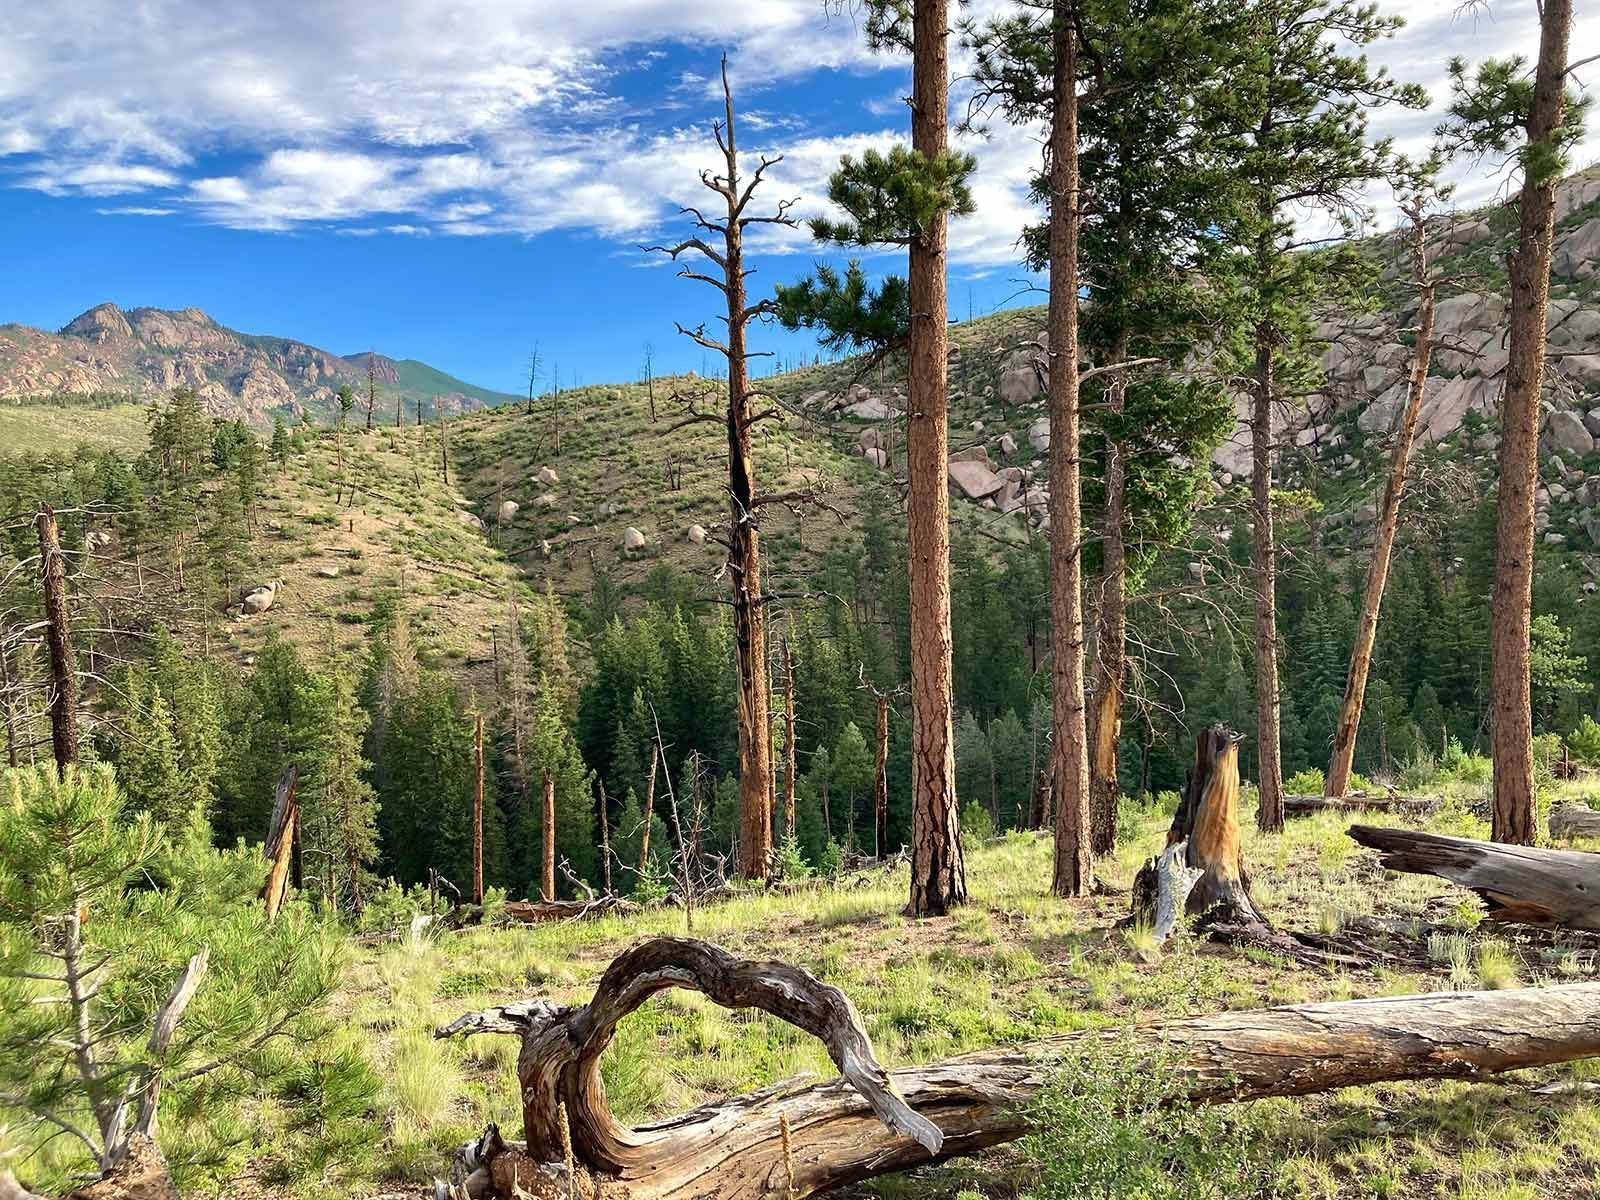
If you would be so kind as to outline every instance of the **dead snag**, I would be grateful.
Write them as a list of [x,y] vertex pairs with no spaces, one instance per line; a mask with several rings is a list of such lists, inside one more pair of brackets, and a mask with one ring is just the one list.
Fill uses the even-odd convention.
[[1378,850],[1384,867],[1398,871],[1433,875],[1474,890],[1488,905],[1491,920],[1538,925],[1558,925],[1579,930],[1600,931],[1600,855],[1580,851],[1540,849],[1398,829],[1356,825],[1347,832],[1359,844]]
[[59,773],[64,773],[68,764],[79,761],[79,738],[77,722],[78,688],[76,664],[70,637],[65,565],[55,513],[51,506],[43,504],[37,514],[36,523],[41,556],[41,566],[51,681],[49,708],[53,751]]
[[1189,775],[1185,793],[1168,834],[1166,850],[1158,860],[1147,861],[1134,882],[1134,910],[1170,935],[1183,913],[1197,917],[1204,925],[1268,926],[1250,898],[1243,864],[1237,808],[1240,782],[1238,767],[1238,736],[1220,725],[1198,734],[1195,761]]
[[543,794],[541,900],[552,901],[556,899],[555,866],[555,813],[554,782],[550,769],[544,768],[542,776]]
[[786,636],[782,644],[785,693],[785,781],[784,804],[784,835],[786,841],[794,841],[796,830],[796,784],[797,772],[795,690],[793,655],[789,640]]
[[646,791],[641,823],[640,850],[637,870],[642,874],[645,870],[648,861],[655,789],[658,769],[660,765],[659,747],[652,743],[650,773]]
[[[458,1184],[477,1200],[506,1200],[518,1186],[533,1195],[566,1195],[569,1180],[577,1194],[645,1200],[761,1200],[786,1189],[794,1198],[1015,1140],[1026,1133],[1029,1103],[1078,1045],[1130,1045],[1136,1054],[1161,1054],[1175,1065],[1193,1102],[1215,1102],[1305,1094],[1388,1080],[1458,1078],[1600,1056],[1600,982],[1504,991],[1432,994],[1229,1012],[1154,1025],[1092,1030],[885,1073],[877,1064],[857,1014],[841,991],[786,963],[742,961],[703,941],[663,938],[639,944],[612,962],[588,1005],[567,1007],[536,999],[465,1015],[435,1035],[502,1033],[522,1038],[519,1068],[527,1143],[507,1144],[494,1129],[468,1147]],[[656,992],[675,986],[695,988],[725,1007],[762,1009],[822,1038],[845,1077],[829,1081],[790,1080],[635,1130],[622,1129],[607,1107],[598,1065],[619,1021]],[[566,1175],[563,1127],[568,1131],[577,1181]]]
[[481,908],[484,900],[484,850],[483,835],[484,791],[484,720],[480,713],[475,717],[474,728],[475,760],[475,774],[473,808],[473,902]]
[[274,922],[287,892],[293,845],[297,833],[298,817],[296,790],[298,773],[296,765],[290,763],[282,772],[277,783],[274,808],[264,848],[264,856],[270,865],[263,890],[268,924]]
[[608,803],[603,781],[597,775],[596,782],[601,840],[602,876],[603,893],[608,896],[613,895]]
[[876,698],[876,745],[874,791],[874,856],[881,859],[887,852],[888,783],[887,776],[889,737],[889,709],[887,696],[879,693]]

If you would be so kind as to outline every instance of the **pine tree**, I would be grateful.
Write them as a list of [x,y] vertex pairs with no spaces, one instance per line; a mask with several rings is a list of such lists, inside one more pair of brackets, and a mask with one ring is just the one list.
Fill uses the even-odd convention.
[[195,805],[193,794],[186,788],[173,731],[171,710],[158,684],[143,682],[138,673],[129,672],[124,685],[125,707],[116,758],[117,779],[130,811],[147,813],[175,836],[187,836],[199,830],[207,815]]
[[371,720],[358,703],[351,664],[334,659],[326,671],[307,678],[308,706],[316,713],[315,736],[302,763],[298,794],[302,831],[302,857],[309,887],[315,884],[327,903],[358,918],[364,905],[366,870],[378,855],[377,806],[374,790],[365,777],[370,765],[362,754],[363,740]]
[[1201,119],[1228,159],[1236,205],[1224,232],[1235,249],[1226,281],[1249,334],[1236,373],[1252,380],[1253,569],[1255,573],[1258,821],[1263,830],[1280,831],[1283,824],[1277,612],[1277,550],[1273,506],[1274,409],[1285,397],[1314,387],[1319,369],[1310,306],[1360,276],[1354,254],[1299,252],[1295,216],[1314,209],[1352,232],[1362,212],[1363,189],[1392,169],[1388,143],[1368,141],[1367,111],[1390,104],[1421,108],[1427,99],[1419,87],[1400,84],[1350,53],[1391,35],[1401,23],[1356,0],[1262,0],[1240,10],[1230,32],[1237,53],[1224,86],[1208,90]]
[[[910,52],[912,62],[911,147],[847,158],[829,182],[829,198],[847,214],[845,221],[813,220],[811,230],[819,240],[864,246],[891,244],[908,248],[906,351],[911,408],[907,449],[912,753],[912,881],[907,913],[915,917],[941,915],[966,901],[966,886],[954,773],[949,531],[946,259],[948,219],[974,210],[968,181],[976,160],[949,151],[948,0],[868,0],[866,28],[870,45]],[[859,340],[863,331],[882,327],[882,315],[899,311],[888,284],[860,304],[844,304],[837,275],[832,284],[779,290],[779,313],[785,324],[823,326],[836,336]]]
[[1472,76],[1460,59],[1450,64],[1455,92],[1445,136],[1476,152],[1514,153],[1522,178],[1517,204],[1518,232],[1510,258],[1510,323],[1499,457],[1499,488],[1491,626],[1491,730],[1494,768],[1493,839],[1531,845],[1536,832],[1530,658],[1538,447],[1555,208],[1555,187],[1582,132],[1585,104],[1568,95],[1567,78],[1573,7],[1571,0],[1546,0],[1540,9],[1540,51],[1531,80],[1521,58],[1487,62]]

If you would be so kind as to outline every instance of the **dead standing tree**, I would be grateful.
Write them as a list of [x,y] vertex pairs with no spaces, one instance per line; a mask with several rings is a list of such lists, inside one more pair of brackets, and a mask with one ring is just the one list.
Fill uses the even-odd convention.
[[882,859],[888,853],[887,842],[889,723],[891,697],[904,695],[906,691],[904,685],[891,691],[883,690],[866,680],[864,664],[858,664],[859,688],[867,691],[873,696],[875,704],[874,841],[874,858]]
[[76,762],[80,753],[77,716],[78,696],[77,668],[70,637],[65,563],[54,509],[46,503],[39,510],[36,520],[40,553],[51,683],[49,707],[53,751],[58,771],[64,773],[68,764]]
[[727,569],[731,586],[739,689],[737,710],[740,805],[738,870],[745,878],[766,878],[772,854],[771,747],[767,718],[769,688],[758,513],[761,504],[794,497],[757,496],[752,431],[759,422],[780,417],[777,405],[755,412],[757,392],[750,381],[746,337],[749,323],[776,311],[769,298],[747,304],[743,236],[751,225],[795,226],[787,212],[794,200],[781,201],[773,215],[748,216],[749,204],[766,173],[782,159],[764,157],[746,182],[740,175],[726,56],[722,63],[724,119],[713,124],[713,135],[725,161],[721,173],[701,171],[702,184],[722,199],[727,215],[718,222],[692,206],[684,209],[699,230],[722,239],[720,251],[698,234],[672,246],[646,247],[676,259],[692,251],[716,266],[719,276],[683,266],[678,275],[714,286],[726,300],[726,342],[706,334],[704,324],[692,330],[678,324],[678,332],[727,359],[726,403],[722,412],[701,411],[691,399],[688,414],[671,428],[709,422],[726,427],[729,516]]

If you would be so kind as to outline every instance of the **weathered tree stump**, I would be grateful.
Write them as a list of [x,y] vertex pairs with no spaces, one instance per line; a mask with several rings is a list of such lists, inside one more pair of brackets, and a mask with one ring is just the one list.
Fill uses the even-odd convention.
[[1171,935],[1183,914],[1196,918],[1202,926],[1253,927],[1270,928],[1251,900],[1242,858],[1242,845],[1238,819],[1238,736],[1220,725],[1199,733],[1185,792],[1168,833],[1166,851],[1157,859],[1149,860],[1136,877],[1133,892],[1134,916],[1149,919],[1161,940]]
[[[507,1142],[492,1128],[458,1155],[458,1189],[474,1200],[509,1200],[517,1190],[539,1197],[593,1196],[611,1200],[751,1200],[787,1194],[795,1198],[1014,1140],[1028,1133],[1028,1107],[1066,1054],[1081,1045],[1129,1045],[1135,1054],[1161,1055],[1177,1069],[1191,1101],[1210,1102],[1297,1095],[1386,1080],[1461,1078],[1600,1055],[1600,983],[1477,993],[1445,993],[1231,1012],[1155,1025],[1092,1030],[885,1072],[877,1063],[855,1010],[843,993],[787,963],[741,961],[715,945],[662,937],[628,949],[609,966],[589,1004],[569,1007],[534,1000],[468,1014],[435,1034],[505,1033],[522,1038],[518,1076],[524,1105],[525,1144]],[[620,1127],[606,1104],[598,1063],[619,1021],[657,991],[676,986],[698,989],[720,1005],[767,1011],[823,1039],[844,1077],[828,1082],[797,1078],[633,1130]]]
[[1542,849],[1406,830],[1359,825],[1350,827],[1348,834],[1361,845],[1379,850],[1383,866],[1396,871],[1433,875],[1474,890],[1486,903],[1492,920],[1537,925],[1557,925],[1580,930],[1600,931],[1600,855],[1579,851]]

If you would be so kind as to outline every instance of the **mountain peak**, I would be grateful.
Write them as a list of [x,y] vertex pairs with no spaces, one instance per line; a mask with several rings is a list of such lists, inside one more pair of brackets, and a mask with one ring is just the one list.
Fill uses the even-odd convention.
[[104,341],[112,337],[132,337],[132,329],[122,312],[114,303],[108,301],[98,304],[78,316],[61,329],[61,334],[88,338],[97,341]]

